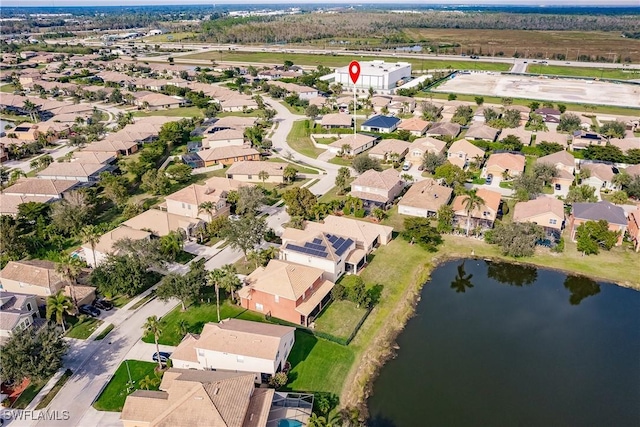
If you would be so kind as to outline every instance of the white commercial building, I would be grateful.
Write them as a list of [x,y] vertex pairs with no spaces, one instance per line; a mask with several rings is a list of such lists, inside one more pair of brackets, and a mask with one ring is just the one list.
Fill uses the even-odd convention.
[[[367,93],[369,88],[373,88],[377,93],[389,94],[394,93],[396,87],[403,85],[411,76],[411,64],[406,62],[390,63],[386,63],[383,61],[376,60],[368,62],[360,62],[360,74],[356,84],[357,91],[361,93]],[[351,92],[353,89],[353,84],[350,79],[349,66],[339,68],[335,70],[335,82],[342,84],[346,92]]]

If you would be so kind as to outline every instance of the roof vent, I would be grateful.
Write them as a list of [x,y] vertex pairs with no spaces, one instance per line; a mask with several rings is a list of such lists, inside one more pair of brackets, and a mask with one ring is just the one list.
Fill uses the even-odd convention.
[[[213,394],[216,395],[218,395],[220,390],[218,387],[216,387]],[[202,399],[201,397],[200,399]]]

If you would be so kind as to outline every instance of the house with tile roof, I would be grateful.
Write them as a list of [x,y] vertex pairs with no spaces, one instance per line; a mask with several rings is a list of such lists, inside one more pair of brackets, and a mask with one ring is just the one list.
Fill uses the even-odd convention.
[[616,246],[620,246],[628,226],[628,221],[623,208],[605,201],[601,201],[596,203],[573,203],[569,222],[569,227],[571,239],[576,242],[576,233],[579,226],[588,221],[596,221],[603,220],[607,221],[609,230],[620,233]]
[[446,122],[437,122],[430,127],[426,132],[426,136],[436,137],[437,136],[453,138],[457,137],[460,133],[462,129],[460,125],[456,123]]
[[575,159],[572,154],[564,150],[536,159],[536,163],[550,165],[555,167],[557,171],[557,175],[552,180],[552,184],[554,188],[554,195],[567,196],[570,187],[573,183],[575,178]]
[[486,125],[482,123],[473,123],[468,129],[465,135],[465,139],[469,140],[482,141],[488,141],[492,142],[496,140],[499,130]]
[[449,148],[447,152],[447,160],[451,163],[463,169],[470,163],[476,161],[476,159],[484,159],[485,151],[476,146],[464,139],[461,139],[454,142]]
[[[227,204],[227,196],[230,191],[237,191],[240,187],[253,185],[232,179],[219,177],[212,177],[203,184],[192,184],[167,196],[164,203],[160,205],[160,209],[165,209],[168,213],[193,218],[199,218],[205,221],[209,222],[216,216],[228,214],[229,210]],[[207,212],[199,208],[202,204],[210,201],[214,206],[213,212]]]
[[263,181],[260,177],[260,172],[266,172],[269,176],[263,182],[278,183],[284,183],[284,171],[288,165],[287,163],[270,162],[262,161],[238,161],[231,165],[226,172],[227,178],[243,182],[252,182],[261,183]]
[[[492,229],[497,216],[501,201],[501,194],[497,192],[482,188],[478,188],[477,194],[485,203],[471,211],[471,229],[478,227],[486,229]],[[467,196],[461,195],[455,198],[452,204],[452,208],[454,212],[454,224],[459,227],[466,229],[467,225],[468,214],[464,202]]]
[[516,128],[506,128],[502,129],[499,136],[499,140],[502,141],[509,136],[513,136],[517,137],[524,146],[530,146],[533,132],[526,130],[524,126],[520,126]]
[[353,126],[353,120],[352,115],[343,113],[333,113],[331,114],[326,114],[322,117],[321,122],[321,126],[325,129],[350,128]]
[[37,173],[38,178],[54,180],[73,180],[84,183],[94,183],[98,181],[101,173],[110,170],[111,166],[107,164],[93,163],[67,162],[53,162],[45,169]]
[[0,291],[0,345],[13,335],[21,332],[33,326],[35,322],[41,320],[39,315],[37,298],[34,295],[4,291]]
[[293,347],[295,340],[293,327],[236,319],[225,319],[218,323],[206,323],[200,334],[187,334],[172,354],[171,359],[174,368],[209,370],[218,370],[254,373],[258,382],[262,382],[263,377],[270,376],[282,370]]
[[274,398],[275,390],[267,388],[256,388],[253,374],[218,371],[200,371],[171,368],[164,374],[158,391],[136,390],[127,396],[120,418],[124,427],[202,426],[215,427],[267,427],[272,403]]
[[424,135],[430,124],[431,123],[416,116],[407,119],[403,119],[401,123],[399,124],[398,129],[401,130],[407,130],[413,135],[420,137],[420,136]]
[[392,116],[377,115],[370,118],[364,122],[361,126],[361,130],[365,132],[388,133],[394,132],[397,128],[401,121],[399,118]]
[[4,291],[31,294],[37,296],[38,304],[44,304],[47,297],[55,294],[61,290],[66,295],[76,299],[79,305],[92,302],[95,298],[95,288],[88,286],[75,284],[70,286],[65,278],[56,271],[56,263],[44,260],[23,260],[19,261],[9,261],[5,267],[0,272],[0,289]]
[[446,142],[432,137],[425,137],[414,140],[409,149],[406,159],[408,161],[415,165],[421,165],[423,161],[424,155],[428,152],[438,155],[444,153],[446,146]]
[[505,153],[495,153],[490,155],[486,162],[482,172],[482,177],[486,177],[490,174],[497,179],[501,180],[504,174],[508,174],[509,177],[513,177],[521,175],[524,171],[526,161],[525,156],[521,154]]
[[199,218],[192,218],[180,215],[172,214],[168,212],[157,209],[149,209],[136,216],[125,221],[122,224],[128,227],[138,230],[148,231],[157,237],[161,237],[167,235],[172,231],[183,231],[188,238],[192,238],[196,235],[197,228],[205,226],[205,222]]
[[341,154],[343,150],[343,146],[349,146],[349,150],[347,154],[355,156],[373,147],[378,141],[377,137],[359,133],[357,134],[341,135],[341,137],[327,146],[327,149],[331,152],[337,155]]
[[109,254],[117,255],[118,253],[114,246],[116,242],[125,238],[133,240],[147,240],[151,238],[152,233],[147,231],[131,228],[121,224],[120,226],[103,234],[94,247],[87,243],[83,243],[82,247],[87,264],[95,268],[105,261]]
[[75,180],[66,180],[31,178],[21,178],[12,185],[4,189],[1,194],[15,196],[46,196],[55,199],[63,198],[64,194],[74,189],[79,183]]
[[331,297],[330,293],[334,286],[334,283],[326,279],[324,270],[287,261],[273,259],[264,267],[260,267],[246,277],[245,285],[237,293],[240,299],[240,305],[244,308],[308,327],[330,301]]
[[615,190],[621,189],[619,185],[613,182],[615,174],[612,164],[602,163],[587,163],[583,162],[580,165],[580,171],[588,171],[588,177],[582,179],[582,184],[591,186],[591,187],[595,188],[597,193],[602,189]]
[[381,207],[385,209],[390,205],[401,192],[404,186],[399,174],[395,169],[392,168],[379,172],[372,169],[366,171],[356,178],[351,184],[351,190],[350,195],[363,200],[365,209],[372,209],[376,207]]
[[237,162],[255,161],[260,160],[260,153],[255,149],[245,145],[239,146],[235,146],[219,146],[215,148],[207,149],[199,151],[193,154],[201,159],[205,167],[211,166],[219,164],[226,165],[231,165]]
[[[310,266],[321,269],[325,272],[324,277],[333,282],[337,281],[347,270],[346,265],[346,261],[349,256],[356,248],[355,242],[352,238],[321,232],[306,238],[293,240],[284,237],[279,253],[281,259],[303,265]],[[358,271],[350,271],[355,274]]]
[[395,139],[383,139],[375,146],[369,150],[368,154],[369,156],[383,161],[387,161],[395,158],[396,162],[404,159],[412,144],[406,141]]
[[206,134],[202,141],[202,147],[206,149],[227,146],[243,146],[245,142],[244,139],[244,134],[243,130],[233,129],[226,129],[212,133]]
[[18,213],[20,205],[31,202],[40,203],[47,203],[56,199],[54,197],[46,195],[22,195],[20,194],[16,195],[0,193],[0,215],[4,215],[16,217]]
[[398,213],[405,215],[427,218],[432,217],[436,217],[438,211],[443,205],[447,205],[451,199],[453,189],[449,187],[439,185],[435,180],[429,178],[414,183],[404,195],[398,203]]
[[519,202],[515,204],[513,215],[513,222],[524,223],[529,222],[537,224],[543,227],[548,234],[552,234],[559,238],[561,232],[564,226],[565,219],[564,208],[564,203],[560,200],[554,197],[540,196],[538,198],[524,202]]

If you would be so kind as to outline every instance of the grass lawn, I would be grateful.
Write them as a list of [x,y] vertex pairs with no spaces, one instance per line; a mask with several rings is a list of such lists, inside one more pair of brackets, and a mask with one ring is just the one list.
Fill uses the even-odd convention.
[[[222,60],[218,52],[207,52],[181,56],[182,60],[194,59],[215,60],[235,62],[252,62],[272,64],[280,64],[287,60],[293,61],[294,64],[314,66],[321,65],[332,67],[346,66],[352,58],[348,56],[334,55],[299,54],[287,53],[282,55],[282,59],[276,59],[277,54],[272,52],[253,52],[225,51]],[[508,71],[512,64],[502,63],[480,62],[465,60],[426,60],[411,58],[400,58],[392,56],[385,57],[381,56],[360,56],[357,60],[364,61],[382,60],[393,63],[400,60],[412,63],[413,70],[428,69],[447,69],[445,68],[497,71]]]
[[179,263],[180,264],[186,264],[190,261],[196,257],[196,255],[187,252],[183,250],[183,251],[180,252],[176,258],[175,262]]
[[[190,306],[186,311],[182,312],[180,305],[161,319],[162,329],[162,333],[159,339],[159,343],[162,344],[175,346],[179,344],[183,337],[179,329],[179,322],[183,320],[187,322],[187,331],[191,333],[201,333],[205,323],[212,322],[217,322],[216,307],[214,297],[210,303],[205,303]],[[220,309],[221,319],[230,318],[237,318],[245,320],[259,321],[264,322],[265,320],[263,315],[250,311],[244,309],[226,302],[221,305]],[[144,335],[143,341],[149,343],[154,343],[153,335]]]
[[355,327],[365,314],[367,310],[358,307],[355,303],[345,300],[333,301],[322,313],[315,321],[316,330],[322,332],[341,338],[349,338]]
[[288,109],[292,114],[301,115],[305,115],[305,107],[296,106],[292,106],[287,103],[283,101],[279,101],[281,105],[282,105]]
[[47,394],[38,404],[35,409],[40,410],[46,408],[53,399],[71,376],[73,372],[69,369],[67,369],[60,379],[56,383],[54,386]]
[[[326,203],[336,199],[339,200],[347,199],[348,191],[343,194],[339,195],[338,192],[338,187],[333,187],[327,192],[318,199],[318,201],[322,203]],[[355,180],[355,177],[353,177],[348,180],[349,184],[354,180]]]
[[629,69],[619,68],[621,69],[598,68],[596,63],[593,68],[591,67],[577,67],[550,65],[529,64],[526,72],[539,74],[567,76],[586,77],[625,80],[630,79],[636,79],[640,78],[640,70]]
[[109,324],[101,333],[96,336],[94,340],[101,340],[105,338],[114,328],[114,326],[113,324]]
[[222,178],[226,177],[226,173],[227,167],[222,167],[224,168],[204,173],[198,174],[193,175],[195,182],[193,183],[202,184],[208,179],[212,177],[222,177]]
[[11,83],[7,84],[5,84],[1,86],[0,87],[0,92],[5,93],[13,93],[16,89],[15,85],[14,85]]
[[101,320],[88,316],[82,315],[78,317],[69,317],[66,323],[72,325],[71,329],[68,330],[65,336],[69,338],[82,339],[86,339],[99,327],[102,322]]
[[29,386],[25,389],[15,401],[11,407],[11,408],[16,409],[25,409],[31,402],[40,391],[44,387],[48,381],[48,378],[40,382],[35,381],[31,382]]
[[396,204],[394,207],[388,210],[386,218],[382,220],[381,225],[392,226],[395,232],[400,232],[404,230],[404,219],[410,217],[404,215],[398,214],[398,208]]
[[334,137],[331,137],[327,138],[316,138],[316,142],[319,144],[330,144],[336,141],[339,138]]
[[305,126],[306,120],[300,120],[294,122],[291,130],[287,138],[287,142],[292,149],[308,157],[316,158],[325,151],[314,146],[309,136],[310,134],[310,129]]
[[352,163],[352,160],[343,158],[343,157],[336,156],[327,161],[330,163],[342,166],[350,167]]
[[203,113],[199,108],[194,106],[185,107],[162,110],[150,111],[134,111],[132,116],[136,117],[165,116],[170,117],[184,117],[188,118],[193,117],[203,117]]
[[256,269],[255,262],[249,260],[245,261],[243,257],[234,263],[234,265],[237,270],[238,274],[248,275]]
[[257,109],[255,109],[247,113],[239,111],[235,112],[220,112],[216,114],[216,118],[221,118],[230,116],[243,117],[260,117],[261,115],[261,110]]
[[[100,411],[107,411],[118,412],[122,411],[127,395],[129,394],[127,389],[129,380],[129,374],[127,370],[127,363],[131,377],[134,383],[131,392],[140,388],[139,384],[141,379],[144,379],[147,375],[151,378],[156,377],[155,369],[158,365],[153,362],[148,362],[133,360],[129,360],[124,362],[120,365],[107,385],[93,405],[94,408]],[[154,387],[150,387],[150,390],[158,390],[158,384]]]
[[275,157],[270,157],[267,161],[275,163],[286,163],[290,164],[297,169],[299,173],[308,174],[319,174],[318,170],[305,167],[295,163],[289,162],[283,159]]
[[130,310],[136,310],[140,307],[144,305],[156,297],[155,292],[155,290],[151,292],[146,296],[134,304],[128,309]]
[[355,355],[351,348],[329,341],[322,339],[301,331],[295,331],[295,343],[288,359],[292,368],[289,374],[289,382],[286,388],[290,390],[312,392],[327,392],[339,394],[344,380],[351,366],[355,360]]

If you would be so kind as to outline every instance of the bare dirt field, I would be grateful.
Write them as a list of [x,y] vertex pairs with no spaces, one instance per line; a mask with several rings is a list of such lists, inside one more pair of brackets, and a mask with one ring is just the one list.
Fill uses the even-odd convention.
[[433,90],[440,92],[521,98],[576,103],[619,106],[635,108],[640,107],[640,85],[626,84],[619,84],[604,82],[573,79],[560,79],[537,77],[529,77],[488,73],[474,73],[470,74],[459,74]]

